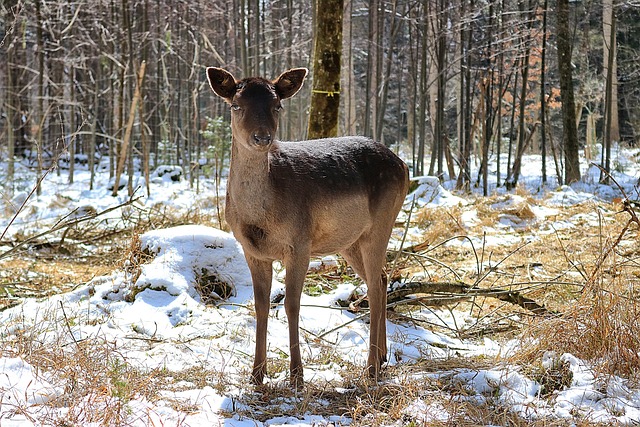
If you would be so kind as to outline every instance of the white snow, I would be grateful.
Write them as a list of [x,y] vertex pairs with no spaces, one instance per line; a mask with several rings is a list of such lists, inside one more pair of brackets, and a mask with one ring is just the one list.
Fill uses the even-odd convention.
[[[127,363],[142,372],[160,369],[176,373],[189,368],[201,369],[204,376],[219,375],[226,388],[214,388],[215,382],[203,377],[205,385],[184,381],[158,391],[158,399],[151,401],[141,396],[125,402],[131,415],[126,425],[138,426],[157,425],[294,426],[349,425],[351,419],[326,407],[323,415],[311,413],[295,416],[262,416],[262,421],[244,415],[261,412],[244,404],[241,396],[253,393],[247,382],[253,359],[255,321],[253,315],[251,278],[240,247],[231,234],[198,224],[150,231],[140,236],[141,247],[151,258],[138,266],[133,261],[105,276],[97,277],[69,292],[44,299],[26,299],[19,306],[0,312],[1,338],[8,342],[27,329],[44,344],[65,346],[92,340],[110,343]],[[540,395],[541,385],[515,366],[503,365],[490,369],[460,369],[425,375],[425,381],[447,378],[467,391],[451,397],[481,404],[491,399],[530,420],[549,416],[572,419],[578,414],[591,421],[627,424],[640,423],[640,389],[631,387],[624,378],[612,377],[604,384],[596,378],[587,363],[565,353],[559,360],[567,363],[573,375],[572,384],[547,400]],[[335,290],[318,296],[303,295],[300,324],[302,355],[305,362],[305,381],[340,391],[341,371],[339,364],[322,361],[327,348],[339,359],[364,367],[368,350],[368,323],[336,305],[336,301],[349,295],[358,284],[358,280],[341,283]],[[126,196],[110,197],[106,177],[99,175],[95,190],[88,191],[88,171],[76,171],[75,184],[67,184],[65,174],[47,176],[41,197],[33,196],[10,226],[11,215],[27,200],[28,184],[17,190],[0,221],[8,237],[27,229],[45,229],[67,214],[99,211],[125,200]],[[0,360],[0,425],[40,425],[38,416],[63,417],[68,408],[49,404],[62,394],[60,373],[31,365],[23,353],[5,351]],[[414,324],[387,322],[390,365],[411,364],[420,358],[474,355],[494,356],[508,353],[513,344],[501,345],[487,338],[482,342],[467,342]],[[546,206],[531,205],[533,219],[504,214],[495,229],[485,228],[486,235],[450,241],[448,245],[509,245],[523,241],[523,236],[509,233],[533,221],[545,221],[554,216],[559,208],[617,194],[598,185],[579,184],[540,192],[539,198],[546,197]],[[151,195],[138,202],[143,207],[214,210],[214,203],[203,194],[214,194],[210,182],[201,184],[207,190],[199,195],[183,181],[174,181],[156,172]],[[417,206],[467,206],[469,202],[442,187],[434,177],[419,177],[417,189],[407,197],[407,209],[414,199]],[[285,311],[280,305],[271,311],[268,333],[269,360],[288,359],[288,335]],[[418,398],[403,411],[418,423],[447,422],[451,416],[445,407]],[[231,297],[210,295],[217,305],[205,304],[195,286],[201,276],[212,275],[232,288]],[[523,183],[539,187],[538,167],[535,161],[523,162]],[[434,323],[465,322],[464,314],[442,310],[431,318]],[[494,207],[501,210],[527,202],[521,197],[507,193]],[[480,224],[477,211],[470,207],[461,217],[466,228]],[[568,223],[554,222],[549,230],[575,226],[577,221],[598,221],[598,216],[575,218]],[[337,265],[335,256],[312,261],[312,270]],[[126,215],[116,210],[102,220],[109,224],[126,221]],[[266,381],[273,385],[284,384],[287,369]],[[275,274],[272,295],[282,292],[281,274]],[[628,176],[637,181],[638,164],[626,164]],[[298,401],[284,399],[280,405],[283,414]]]

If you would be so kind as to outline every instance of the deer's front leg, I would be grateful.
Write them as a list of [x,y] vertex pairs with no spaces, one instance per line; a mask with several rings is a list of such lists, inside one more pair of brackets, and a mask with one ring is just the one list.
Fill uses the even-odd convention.
[[296,250],[285,261],[286,274],[285,281],[286,288],[284,305],[288,321],[289,330],[290,352],[290,380],[292,387],[299,388],[304,384],[302,363],[299,340],[299,324],[300,302],[304,281],[309,265],[309,250]]
[[257,259],[247,255],[246,258],[251,273],[254,293],[254,298],[256,317],[256,342],[254,364],[252,374],[252,382],[257,385],[262,384],[266,373],[267,333],[268,316],[270,305],[270,295],[272,280],[272,262]]

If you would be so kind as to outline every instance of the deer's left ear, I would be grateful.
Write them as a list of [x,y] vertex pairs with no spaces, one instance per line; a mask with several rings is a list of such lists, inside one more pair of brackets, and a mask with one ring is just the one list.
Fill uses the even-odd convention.
[[308,72],[307,68],[295,68],[284,72],[273,82],[275,87],[276,92],[281,99],[285,99],[291,97],[297,93],[302,86],[305,78]]

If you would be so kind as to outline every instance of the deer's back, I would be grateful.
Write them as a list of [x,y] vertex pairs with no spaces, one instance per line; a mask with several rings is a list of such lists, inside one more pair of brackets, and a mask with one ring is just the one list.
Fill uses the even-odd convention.
[[326,194],[338,196],[365,192],[369,196],[373,198],[372,203],[377,203],[377,196],[385,196],[386,189],[401,191],[407,178],[406,166],[393,152],[383,145],[365,137],[341,137],[295,142],[278,142],[270,154],[270,178],[274,186],[289,192],[303,193],[309,197],[321,197]]

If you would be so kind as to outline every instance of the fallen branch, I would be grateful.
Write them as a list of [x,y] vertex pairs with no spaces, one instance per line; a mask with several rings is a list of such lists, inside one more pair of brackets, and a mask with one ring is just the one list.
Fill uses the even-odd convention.
[[115,206],[110,207],[100,212],[91,211],[87,211],[85,215],[81,216],[76,216],[81,208],[76,209],[69,214],[62,218],[49,229],[40,233],[36,234],[21,241],[11,248],[4,252],[0,253],[0,260],[10,256],[26,245],[43,237],[63,229],[68,229],[82,223],[89,221],[113,211],[132,204],[142,197],[141,196],[135,197],[131,196],[129,199]]
[[[531,299],[522,296],[520,292],[501,289],[483,289],[470,286],[460,282],[434,282],[430,283],[420,282],[410,282],[402,284],[388,293],[387,309],[406,304],[413,304],[419,302],[424,305],[441,305],[444,299],[450,302],[454,299],[458,299],[481,296],[492,297],[521,307],[539,315],[550,315],[554,313]],[[341,306],[357,310],[364,309],[365,311],[346,322],[316,336],[321,338],[353,323],[369,316],[367,299],[359,298],[357,302],[337,301]]]
[[481,296],[490,297],[519,306],[536,314],[544,315],[551,314],[548,309],[529,298],[523,296],[520,292],[498,288],[488,289],[473,287],[460,282],[410,282],[402,284],[401,288],[394,290],[388,294],[388,304],[401,303],[410,303],[418,301],[428,304],[429,300],[433,299],[437,302],[440,298],[456,299]]
[[[464,299],[481,296],[495,298],[504,302],[519,306],[537,315],[549,315],[554,313],[535,301],[524,296],[518,291],[496,288],[489,289],[474,287],[461,282],[406,282],[391,290],[387,297],[387,309],[400,305],[421,304],[431,306],[443,306]],[[345,303],[354,311],[369,307],[366,299],[360,297],[357,301]]]

